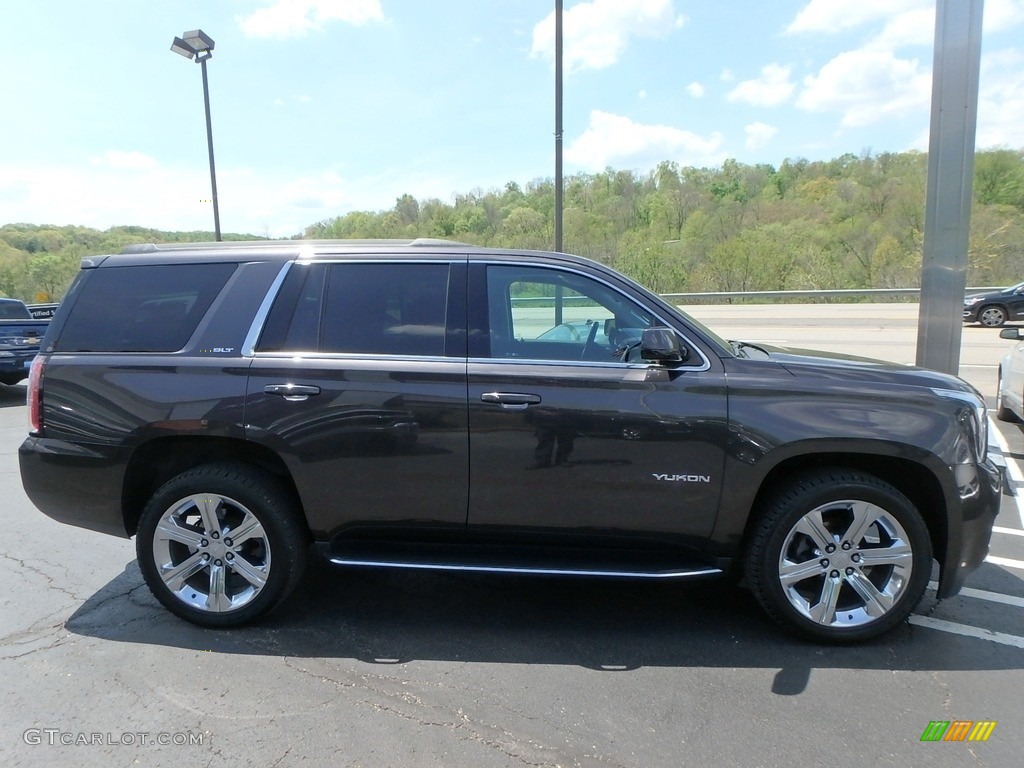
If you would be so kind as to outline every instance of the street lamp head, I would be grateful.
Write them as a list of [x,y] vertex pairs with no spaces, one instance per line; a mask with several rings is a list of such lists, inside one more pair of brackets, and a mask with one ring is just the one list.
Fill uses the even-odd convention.
[[202,62],[211,57],[215,44],[214,40],[206,35],[201,29],[185,32],[181,38],[175,37],[171,47],[172,51],[189,59],[195,58],[196,63]]
[[171,48],[172,51],[191,60],[195,54],[195,52],[185,41],[178,37],[174,37]]

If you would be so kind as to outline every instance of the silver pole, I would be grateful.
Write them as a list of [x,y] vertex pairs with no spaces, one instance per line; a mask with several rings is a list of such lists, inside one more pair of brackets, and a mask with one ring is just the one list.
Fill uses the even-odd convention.
[[967,260],[976,128],[983,10],[983,0],[937,0],[929,150],[917,357],[918,366],[954,374],[958,374],[962,331],[962,304],[967,275]]

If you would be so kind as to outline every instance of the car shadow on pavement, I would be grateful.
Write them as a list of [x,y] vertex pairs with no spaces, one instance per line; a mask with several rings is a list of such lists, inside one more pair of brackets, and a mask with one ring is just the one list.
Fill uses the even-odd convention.
[[[284,606],[259,624],[232,630],[204,630],[172,616],[150,595],[133,560],[120,575],[80,606],[64,625],[71,633],[115,641],[190,649],[200,652],[354,660],[382,666],[421,661],[570,665],[611,672],[653,667],[724,667],[777,669],[772,692],[795,696],[805,689],[813,669],[966,670],[1019,669],[1024,662],[1024,651],[904,624],[877,641],[839,648],[805,642],[786,634],[769,620],[748,591],[719,580],[685,583],[441,573],[363,569],[341,570],[318,561],[311,564],[304,581]],[[937,602],[927,596],[916,612],[927,613]]]

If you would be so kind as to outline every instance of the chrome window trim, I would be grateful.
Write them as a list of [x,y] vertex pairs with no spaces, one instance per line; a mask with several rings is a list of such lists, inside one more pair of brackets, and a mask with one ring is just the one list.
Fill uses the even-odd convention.
[[[337,264],[443,264],[449,267],[456,263],[463,263],[465,259],[454,259],[449,255],[436,258],[423,258],[395,260],[392,254],[382,254],[382,258],[366,258],[350,259],[339,256],[322,258],[313,258],[313,251],[307,247],[300,249],[299,256],[285,264],[270,287],[255,316],[241,348],[241,356],[251,358],[267,356],[280,357],[306,357],[314,355],[347,355],[351,357],[405,359],[410,356],[373,353],[309,353],[308,355],[276,352],[271,353],[257,352],[255,346],[261,334],[271,308],[291,268],[296,265],[305,266],[324,264],[330,265]],[[439,357],[444,360],[465,360],[465,358]],[[411,359],[420,360],[429,358],[415,356]]]
[[427,356],[403,355],[372,353],[294,351],[288,352],[274,351],[272,352],[254,352],[251,357],[264,360],[272,359],[302,361],[322,361],[351,360],[364,362],[381,361],[402,361],[416,363],[426,362],[435,363],[441,362],[465,366],[467,361],[465,357],[449,357],[433,355]]
[[285,279],[291,268],[297,262],[289,261],[284,264],[268,290],[261,304],[254,317],[244,341],[240,352],[241,356],[250,358],[255,355],[255,345],[259,338],[273,303],[276,298]]
[[569,266],[538,263],[525,263],[487,260],[481,262],[485,267],[496,266],[515,268],[547,269],[556,271],[567,272],[601,283],[606,287],[640,307],[666,327],[671,328],[689,348],[700,356],[702,363],[698,366],[679,365],[670,367],[653,363],[647,364],[624,363],[620,362],[563,361],[546,359],[512,358],[493,357],[487,358],[473,358],[470,362],[486,361],[492,363],[496,361],[517,363],[597,366],[653,368],[664,368],[665,370],[703,372],[711,369],[710,360],[690,338],[676,329],[673,324],[665,321],[664,317],[605,279]]

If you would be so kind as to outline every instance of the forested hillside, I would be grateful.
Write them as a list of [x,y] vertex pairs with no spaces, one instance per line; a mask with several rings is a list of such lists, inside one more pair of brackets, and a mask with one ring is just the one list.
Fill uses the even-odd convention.
[[[844,157],[828,161],[786,160],[779,168],[726,161],[719,169],[696,169],[665,161],[648,174],[614,170],[565,178],[563,248],[612,265],[660,292],[895,287],[918,286],[923,235],[926,156],[917,152]],[[439,237],[486,245],[547,249],[553,246],[554,185],[550,178],[520,186],[512,181],[501,190],[476,190],[456,195],[453,201],[421,200],[403,194],[390,211],[354,212],[310,225],[300,236],[323,238],[379,238]],[[36,301],[60,300],[83,255],[112,252],[135,242],[212,240],[212,232],[164,232],[136,227],[117,227],[103,232],[75,226],[58,227],[10,224],[0,227],[0,294]],[[968,276],[970,285],[1002,285],[1024,280],[1024,151],[993,150],[977,153]],[[225,235],[225,239],[249,239],[253,236]]]

